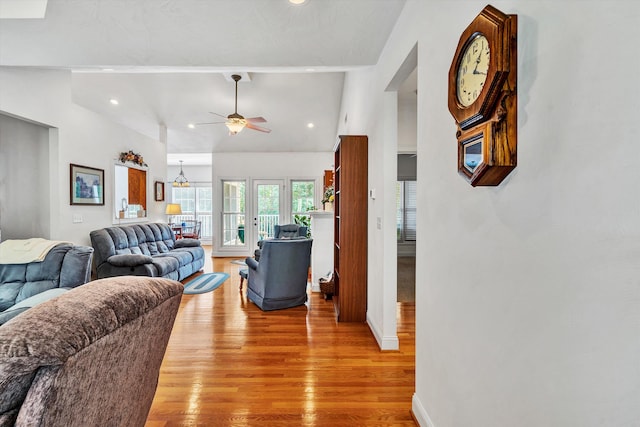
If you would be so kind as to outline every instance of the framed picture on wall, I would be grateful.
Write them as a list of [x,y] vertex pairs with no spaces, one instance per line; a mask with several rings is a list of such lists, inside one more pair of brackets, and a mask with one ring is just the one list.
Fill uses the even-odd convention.
[[157,181],[156,180],[154,184],[155,192],[155,201],[163,201],[165,200],[164,189],[164,182]]
[[104,170],[85,166],[70,164],[70,205],[104,205]]

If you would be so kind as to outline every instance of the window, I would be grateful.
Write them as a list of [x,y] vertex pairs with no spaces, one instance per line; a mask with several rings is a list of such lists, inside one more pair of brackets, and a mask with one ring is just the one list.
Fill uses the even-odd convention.
[[226,181],[222,180],[223,192],[223,246],[244,246],[245,238],[245,211],[246,201],[245,197],[246,191],[246,185],[245,181]]
[[417,187],[415,179],[414,181],[398,181],[396,185],[396,204],[397,226],[397,238],[398,242],[412,241],[416,241],[416,193]]
[[310,222],[310,216],[308,211],[314,209],[315,182],[312,180],[291,181],[291,214],[292,222],[299,222],[303,225],[309,226]]
[[[172,187],[172,199],[173,203],[181,204],[182,216],[178,219],[193,219],[193,215],[195,212],[195,187]],[[180,222],[177,219],[176,222]]]
[[178,223],[184,220],[195,220],[201,222],[201,231],[200,229],[201,240],[208,241],[212,239],[212,188],[210,183],[192,183],[190,187],[172,187],[172,202],[181,205],[182,215],[174,216],[174,221]]
[[311,218],[308,211],[314,209],[315,183],[313,180],[292,181],[291,186],[291,214],[292,222],[307,226],[308,230],[308,234],[310,234],[310,230]]

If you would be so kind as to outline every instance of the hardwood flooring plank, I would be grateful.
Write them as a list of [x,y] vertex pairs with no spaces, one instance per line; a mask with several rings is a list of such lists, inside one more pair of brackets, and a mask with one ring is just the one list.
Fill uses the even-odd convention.
[[324,301],[320,293],[311,293],[307,306],[264,313],[247,299],[245,290],[239,292],[238,265],[230,263],[231,259],[223,258],[206,262],[204,272],[226,272],[231,276],[220,288],[209,294],[184,295],[161,369],[158,387],[145,427],[200,426],[350,426],[416,426],[410,412],[415,379],[415,304],[398,303],[398,334],[400,341],[400,351],[381,352],[367,324],[336,323],[332,301]]

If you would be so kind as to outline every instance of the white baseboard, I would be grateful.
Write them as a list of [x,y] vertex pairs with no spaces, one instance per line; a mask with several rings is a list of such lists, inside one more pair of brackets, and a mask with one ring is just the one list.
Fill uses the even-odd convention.
[[413,415],[418,423],[420,427],[435,427],[434,423],[433,423],[424,407],[415,393],[414,392],[412,399],[412,411]]
[[387,350],[385,351],[394,350],[399,350],[399,340],[397,335],[389,336],[383,336],[382,332],[369,315],[367,311],[367,323],[375,338],[381,350]]

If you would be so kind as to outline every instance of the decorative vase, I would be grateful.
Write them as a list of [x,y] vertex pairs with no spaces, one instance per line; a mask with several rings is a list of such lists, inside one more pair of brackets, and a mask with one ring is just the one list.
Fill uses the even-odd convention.
[[323,203],[323,209],[328,212],[333,212],[333,202],[327,202]]

